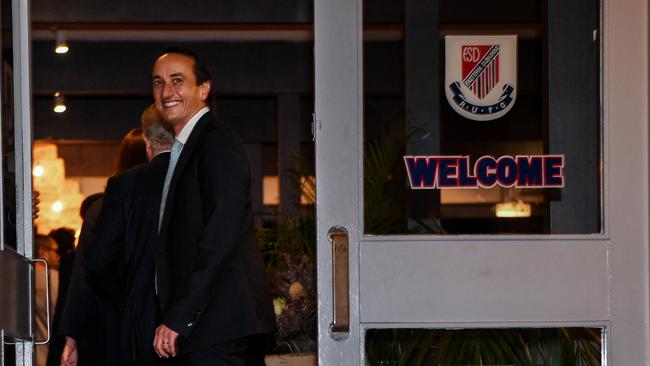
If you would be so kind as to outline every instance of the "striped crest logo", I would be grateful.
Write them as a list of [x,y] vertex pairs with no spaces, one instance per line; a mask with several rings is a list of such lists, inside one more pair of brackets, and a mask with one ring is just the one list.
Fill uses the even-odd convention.
[[453,109],[464,117],[474,120],[483,121],[494,120],[506,114],[512,107],[516,98],[516,62],[517,38],[513,35],[506,36],[445,36],[446,50],[446,96]]
[[462,58],[462,74],[463,84],[473,92],[479,99],[483,99],[492,89],[498,81],[499,75],[498,63],[500,46],[498,45],[474,45],[462,46],[461,50]]

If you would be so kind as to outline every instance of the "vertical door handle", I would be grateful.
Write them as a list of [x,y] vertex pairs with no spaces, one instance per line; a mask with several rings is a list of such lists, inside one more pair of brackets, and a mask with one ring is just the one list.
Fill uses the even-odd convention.
[[34,339],[34,344],[39,345],[47,344],[50,339],[50,301],[49,292],[50,294],[49,287],[49,269],[47,261],[41,258],[35,258],[31,260],[34,262],[42,262],[45,267],[45,285],[46,307],[46,314],[47,326],[46,324],[47,334],[45,340],[38,340]]
[[349,305],[349,243],[347,230],[341,226],[333,226],[328,233],[329,239],[332,245],[332,280],[333,302],[333,320],[330,325],[329,330],[330,335],[333,339],[340,340],[347,338],[349,334],[349,316],[350,312]]

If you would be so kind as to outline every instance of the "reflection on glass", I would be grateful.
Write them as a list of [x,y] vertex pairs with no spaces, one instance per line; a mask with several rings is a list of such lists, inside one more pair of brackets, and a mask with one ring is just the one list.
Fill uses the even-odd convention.
[[537,366],[563,365],[600,366],[602,361],[602,349],[604,329],[600,328],[528,328],[524,329],[456,329],[452,330],[408,329],[372,329],[365,332],[365,348],[367,365],[408,365],[412,366],[431,365],[447,366],[456,365],[513,365],[522,366],[526,365]]
[[[596,36],[599,22],[599,3],[595,0],[578,6],[557,0],[524,2],[507,1],[495,5],[473,0],[463,2],[423,2],[415,0],[373,0],[364,3],[364,233],[376,235],[403,234],[580,234],[601,232],[600,136],[599,61],[599,43]],[[508,112],[493,120],[473,120],[453,109],[446,95],[453,86],[448,82],[446,62],[457,60],[468,80],[480,81],[482,86],[471,90],[473,100],[496,98],[509,93],[500,89],[498,66],[506,63],[505,45],[496,58],[494,49],[482,44],[487,36],[502,37],[516,35],[512,60],[516,65],[514,99]],[[412,189],[404,156],[455,158],[454,162],[427,168],[431,178],[442,185],[468,185],[461,188]],[[447,58],[446,47],[450,35],[474,35],[476,40]],[[500,175],[497,183],[483,185],[480,174]],[[493,159],[495,166],[481,166],[485,159]],[[541,156],[556,160],[534,160]],[[573,38],[560,35],[577,34]],[[435,159],[423,161],[431,165]]]

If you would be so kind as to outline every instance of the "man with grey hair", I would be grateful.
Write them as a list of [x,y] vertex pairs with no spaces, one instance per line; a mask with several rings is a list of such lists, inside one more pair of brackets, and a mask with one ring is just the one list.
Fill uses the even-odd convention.
[[102,208],[97,223],[95,240],[87,249],[84,259],[84,266],[89,281],[94,290],[120,312],[121,320],[117,336],[120,340],[120,365],[157,365],[161,362],[155,354],[151,344],[155,329],[160,319],[154,288],[155,255],[158,225],[158,214],[163,184],[169,160],[169,151],[174,139],[171,126],[162,120],[156,107],[152,105],[146,109],[142,115],[141,122],[149,163],[128,170],[109,179],[103,200]]
[[175,140],[174,133],[172,125],[163,120],[158,110],[154,104],[152,104],[142,113],[141,120],[141,127],[143,131],[143,135],[146,145],[147,159],[150,161],[157,155],[164,152],[169,152]]

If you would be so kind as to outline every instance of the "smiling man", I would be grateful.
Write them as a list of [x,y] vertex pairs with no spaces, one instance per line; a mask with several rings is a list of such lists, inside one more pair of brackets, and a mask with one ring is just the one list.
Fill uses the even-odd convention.
[[160,357],[180,356],[183,365],[264,365],[264,344],[268,334],[275,330],[275,321],[270,293],[261,256],[256,244],[251,209],[249,166],[243,146],[233,131],[215,120],[206,103],[212,84],[209,71],[204,62],[192,51],[180,48],[169,48],[157,59],[153,67],[152,84],[155,103],[164,119],[173,125],[176,137],[163,190],[160,213],[159,240],[156,262],[156,289],[164,321],[157,329],[153,345]]

